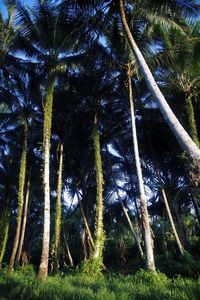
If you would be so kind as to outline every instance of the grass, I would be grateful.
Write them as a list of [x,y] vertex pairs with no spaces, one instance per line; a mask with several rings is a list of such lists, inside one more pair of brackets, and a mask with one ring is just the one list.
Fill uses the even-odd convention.
[[98,276],[98,278],[94,278],[75,273],[71,275],[61,275],[49,276],[45,282],[39,282],[32,267],[28,265],[28,267],[18,269],[9,276],[3,271],[0,272],[0,300],[14,299],[21,300],[66,300],[81,299],[85,300],[90,299],[114,300],[115,299],[119,300],[134,299],[153,299],[155,300],[160,299],[165,300],[172,299],[176,300],[195,299],[199,299],[200,291],[200,280],[184,279],[180,277],[169,279],[163,273],[150,274],[142,270],[138,271],[135,275],[130,275],[126,276],[119,274],[110,274],[103,276]]

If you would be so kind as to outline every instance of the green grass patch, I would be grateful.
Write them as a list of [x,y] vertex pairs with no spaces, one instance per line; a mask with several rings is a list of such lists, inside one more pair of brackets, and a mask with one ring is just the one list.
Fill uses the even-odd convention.
[[3,271],[0,272],[0,300],[14,299],[23,300],[50,300],[81,299],[85,300],[90,299],[115,300],[138,299],[167,299],[181,300],[190,299],[199,299],[200,293],[200,280],[186,279],[179,277],[172,279],[167,278],[167,276],[161,273],[148,273],[142,270],[138,271],[135,275],[108,274],[103,276],[93,277],[76,273],[68,275],[58,274],[60,275],[49,276],[46,281],[42,282],[38,280],[32,267],[29,266],[24,268],[20,268],[14,272],[9,276]]

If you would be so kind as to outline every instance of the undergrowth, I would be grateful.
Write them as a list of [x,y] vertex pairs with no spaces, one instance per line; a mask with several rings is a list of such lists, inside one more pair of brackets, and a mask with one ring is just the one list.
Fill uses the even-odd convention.
[[153,299],[155,300],[160,299],[165,300],[172,299],[176,300],[199,299],[200,291],[200,280],[184,279],[178,275],[176,278],[170,279],[162,273],[148,273],[143,270],[138,271],[135,275],[129,275],[125,276],[121,274],[111,273],[95,278],[85,274],[77,273],[66,275],[61,273],[53,276],[49,276],[46,281],[40,282],[37,278],[32,266],[26,266],[28,267],[19,268],[9,276],[5,271],[0,271],[0,300],[10,300],[14,299],[25,300],[51,300],[80,299],[84,300],[91,299],[116,300],[137,299]]

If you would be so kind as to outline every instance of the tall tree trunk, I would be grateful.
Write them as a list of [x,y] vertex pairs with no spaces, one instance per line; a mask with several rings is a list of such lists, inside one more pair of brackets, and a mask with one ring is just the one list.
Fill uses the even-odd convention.
[[162,194],[164,202],[166,209],[169,219],[174,235],[178,246],[178,248],[182,256],[184,253],[184,249],[180,240],[177,232],[176,229],[173,219],[169,206],[166,194],[164,189],[161,189]]
[[10,189],[9,184],[7,188],[6,186],[5,196],[4,198],[3,209],[0,221],[0,268],[2,263],[6,248],[7,241],[8,241],[9,223],[10,216],[9,207],[9,193]]
[[23,211],[24,195],[25,178],[26,174],[26,164],[27,148],[28,130],[28,126],[27,122],[25,122],[24,127],[24,139],[22,152],[20,165],[19,180],[18,200],[18,204],[17,221],[17,225],[15,237],[11,256],[8,268],[8,273],[11,273],[13,269],[14,264],[17,251],[19,243],[21,226],[22,214]]
[[89,226],[86,215],[85,214],[82,203],[80,197],[79,193],[77,193],[77,196],[81,212],[82,215],[85,228],[86,231],[90,240],[91,241],[89,241],[91,245],[93,250],[94,250],[94,243],[91,232]]
[[60,142],[59,145],[59,165],[58,174],[57,193],[56,209],[55,222],[54,237],[53,254],[53,268],[55,272],[57,272],[59,267],[59,255],[60,239],[61,229],[62,209],[62,205],[61,201],[62,193],[62,181],[63,161],[63,143]]
[[141,220],[143,225],[144,235],[145,245],[146,263],[146,267],[148,271],[155,271],[154,253],[153,248],[153,242],[151,232],[149,217],[145,195],[144,186],[140,161],[138,144],[135,119],[134,110],[133,98],[132,87],[131,73],[130,64],[128,64],[128,79],[129,93],[130,109],[131,113],[132,131],[133,145],[134,149],[134,153],[136,168],[138,183],[140,196],[139,194],[140,203],[141,215]]
[[53,98],[54,86],[54,80],[53,76],[49,73],[47,80],[46,89],[45,102],[44,113],[43,136],[43,150],[44,172],[43,176],[44,194],[44,211],[43,232],[42,251],[41,260],[39,268],[38,277],[43,280],[47,277],[48,273],[49,248],[50,240],[50,181],[49,175],[50,161],[50,139],[51,135],[52,115]]
[[118,193],[118,197],[124,213],[128,223],[131,231],[135,240],[141,259],[144,259],[144,255],[141,245],[139,236],[136,234],[132,223],[126,208],[125,207],[123,202],[119,194],[119,191]]
[[103,265],[103,259],[102,254],[104,245],[105,237],[103,227],[103,178],[102,161],[101,157],[100,138],[98,129],[98,125],[97,116],[95,113],[94,123],[93,136],[93,142],[95,158],[96,180],[96,207],[95,228],[95,240],[93,258],[99,260],[99,266],[102,267]]
[[26,194],[25,199],[24,208],[24,212],[22,224],[20,240],[18,250],[16,260],[16,262],[18,265],[21,257],[22,247],[24,242],[24,238],[25,234],[27,221],[28,209],[29,198],[30,190],[31,171],[31,168],[30,167],[29,174],[27,184]]
[[119,0],[121,17],[122,22],[125,33],[130,44],[132,50],[136,58],[142,74],[153,96],[157,102],[159,108],[163,116],[166,121],[172,132],[175,136],[182,149],[188,153],[190,157],[192,157],[195,161],[195,165],[197,164],[199,168],[198,160],[200,162],[200,150],[191,138],[184,129],[172,111],[160,90],[144,58],[133,37],[127,22],[125,13],[124,8],[124,0]]

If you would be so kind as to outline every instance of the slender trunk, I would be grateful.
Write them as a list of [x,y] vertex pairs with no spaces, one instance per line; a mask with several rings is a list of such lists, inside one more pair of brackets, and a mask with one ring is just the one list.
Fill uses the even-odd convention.
[[6,248],[7,241],[8,241],[9,223],[10,216],[9,209],[9,188],[10,187],[6,188],[4,202],[3,207],[3,211],[1,216],[0,227],[0,268],[2,263]]
[[42,252],[40,265],[39,268],[38,277],[43,280],[47,277],[48,273],[49,248],[50,238],[50,184],[49,180],[50,180],[49,176],[50,158],[50,139],[51,135],[52,115],[53,98],[54,86],[54,79],[52,75],[49,75],[47,79],[46,91],[45,100],[44,114],[43,137],[43,156],[44,172],[43,176],[44,194],[44,210],[43,231]]
[[21,257],[21,255],[22,249],[24,241],[24,239],[26,228],[27,221],[28,207],[29,200],[30,186],[31,172],[31,168],[29,172],[29,177],[28,177],[26,193],[24,207],[24,214],[22,223],[21,234],[19,244],[16,260],[16,262],[18,265]]
[[118,192],[118,197],[124,213],[128,223],[131,231],[134,237],[141,259],[144,259],[144,255],[141,245],[139,236],[136,234],[132,223],[126,208],[125,207],[123,202]]
[[101,157],[100,138],[98,128],[97,116],[95,115],[94,123],[93,136],[93,143],[95,155],[95,159],[96,179],[96,207],[95,228],[95,241],[93,257],[100,260],[99,261],[100,265],[103,265],[102,259],[103,261],[102,255],[104,244],[105,239],[103,227],[103,177],[102,162]]
[[80,197],[79,193],[77,193],[77,196],[81,212],[82,215],[85,228],[90,240],[90,244],[91,244],[93,251],[94,249],[94,243],[91,232],[89,226],[85,213],[83,207]]
[[175,226],[171,212],[169,206],[166,194],[164,189],[161,189],[162,194],[164,202],[166,209],[169,219],[174,235],[180,252],[182,256],[184,253],[184,249],[182,245],[177,232]]
[[125,33],[130,44],[132,50],[135,56],[140,67],[141,72],[154,98],[157,102],[159,108],[163,116],[166,121],[172,132],[175,136],[182,149],[188,153],[190,157],[191,157],[195,160],[200,161],[200,150],[191,138],[184,129],[172,111],[160,90],[144,58],[133,37],[127,22],[125,13],[124,8],[124,0],[119,0],[121,17],[122,22]]
[[128,75],[129,97],[131,114],[132,130],[133,145],[134,149],[134,153],[136,168],[139,190],[140,196],[139,194],[140,203],[141,215],[141,219],[143,226],[144,233],[146,261],[146,267],[148,271],[155,271],[154,255],[153,246],[153,242],[151,232],[149,217],[145,196],[144,186],[140,161],[138,144],[137,137],[135,118],[134,112],[133,95],[132,90],[132,86],[131,73],[130,66],[128,63]]
[[71,253],[69,247],[66,236],[64,230],[63,231],[63,237],[66,250],[67,258],[69,262],[69,265],[73,267],[74,265]]
[[54,271],[57,271],[59,267],[59,255],[60,239],[61,229],[62,209],[61,197],[62,195],[62,181],[63,161],[63,144],[61,143],[59,143],[59,167],[58,174],[57,193],[56,209],[55,222],[54,238],[53,253],[53,267]]
[[24,193],[25,180],[26,172],[26,164],[27,146],[28,132],[28,128],[27,121],[24,126],[24,139],[22,153],[20,165],[19,180],[18,200],[18,204],[17,221],[17,225],[15,237],[11,256],[8,268],[8,273],[12,272],[19,243],[21,227],[22,213],[23,213]]

